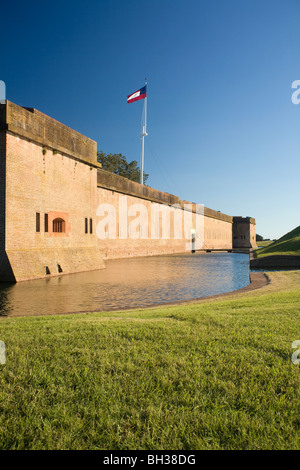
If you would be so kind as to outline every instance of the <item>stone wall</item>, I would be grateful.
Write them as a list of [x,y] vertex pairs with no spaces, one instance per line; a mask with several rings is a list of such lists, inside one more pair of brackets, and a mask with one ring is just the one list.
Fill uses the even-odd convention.
[[72,158],[86,162],[97,167],[102,167],[97,162],[97,143],[94,141],[70,128],[50,117],[33,108],[27,108],[21,107],[7,100],[5,105],[0,105],[0,129],[5,130],[9,132],[41,145],[45,148],[53,149]]
[[[202,225],[203,232],[198,235],[198,249],[208,250],[231,250],[233,237],[233,217],[204,207],[202,217],[198,224],[195,223],[196,204],[181,200],[177,197],[131,181],[103,170],[98,170],[98,206],[106,204],[115,208],[117,224],[115,235],[108,234],[108,238],[98,240],[98,246],[106,259],[136,256],[143,256],[190,251],[191,233],[184,233],[184,226],[182,225],[182,236],[180,239],[176,238],[176,216],[174,216],[174,206],[184,213],[186,209],[194,213],[193,226]],[[129,214],[134,205],[142,205],[147,215],[147,234],[142,238],[133,239],[130,235],[130,224],[133,219]],[[161,216],[158,238],[154,238],[151,234],[152,214],[154,206],[164,208],[166,217],[170,219],[170,237],[164,237],[162,233],[163,220]],[[120,237],[119,208],[125,198],[128,212],[127,228],[128,238]],[[181,221],[183,225],[184,214]]]
[[[5,248],[17,280],[46,276],[46,267],[53,274],[57,274],[59,264],[63,273],[83,271],[103,267],[103,262],[97,246],[95,233],[85,233],[85,219],[92,220],[95,227],[96,197],[96,168],[70,158],[65,155],[48,150],[44,153],[42,146],[15,135],[7,134],[6,177],[6,243]],[[66,233],[57,233],[53,236],[52,224],[54,217],[63,217],[67,224]],[[36,214],[40,214],[40,231],[36,232]],[[45,231],[45,214],[48,214],[48,232]],[[90,255],[93,251],[95,260]]]
[[[161,204],[134,196],[124,194],[99,187],[97,196],[98,198],[98,206],[103,205],[108,205],[115,209],[116,223],[114,228],[113,222],[108,228],[107,239],[98,238],[98,245],[105,259],[153,255],[168,253],[182,252],[186,251],[186,240],[182,238],[178,240],[173,238],[167,239],[162,239],[162,217],[160,216],[158,233],[151,235],[151,208],[159,208]],[[144,225],[147,233],[140,235],[144,238],[132,238],[136,235],[130,232],[131,224],[138,214],[130,216],[135,205],[141,206],[147,211],[147,221]],[[120,210],[126,205],[125,212],[128,216],[125,224],[123,216],[120,225]],[[104,217],[100,217],[98,212],[97,222],[99,228],[100,222]],[[168,216],[170,212],[169,205],[164,205]],[[100,235],[98,230],[98,237]]]
[[[0,278],[9,282],[14,282],[15,278],[9,262],[5,248],[6,209],[6,136],[5,132],[0,130]],[[2,112],[3,114],[3,107]]]
[[233,248],[243,248],[248,249],[257,247],[256,243],[255,222],[253,218],[248,217],[242,218],[244,217],[233,217]]
[[[0,212],[5,221],[5,244],[1,251],[3,256],[7,255],[16,281],[59,274],[98,269],[104,266],[103,258],[97,246],[95,224],[97,180],[96,143],[48,117],[39,112],[27,110],[7,102],[6,123],[2,121],[0,136],[6,136],[6,148],[1,157],[1,177],[5,187],[5,205]],[[53,219],[63,217],[67,228],[64,233],[53,233]],[[92,220],[93,233],[85,233],[85,219]],[[7,267],[0,273],[2,280],[7,280],[8,271]],[[39,214],[40,230],[36,227],[36,214]],[[48,214],[48,228],[46,232],[44,214]],[[3,168],[5,164],[5,178]]]
[[[0,281],[16,281],[102,268],[104,259],[186,252],[192,249],[215,250],[230,250],[234,248],[251,248],[255,239],[255,220],[248,218],[236,218],[180,199],[173,195],[159,191],[99,169],[96,143],[75,131],[32,108],[22,108],[8,101],[0,107]],[[109,238],[99,237],[99,228],[105,218],[104,206],[115,214],[115,225],[109,225]],[[126,199],[126,224],[120,216],[121,207]],[[141,222],[140,214],[145,217],[146,223]],[[56,230],[60,223],[64,230]],[[154,230],[153,220],[158,220]]]
[[6,166],[6,136],[5,132],[0,132],[0,246],[2,251],[5,247],[5,188]]

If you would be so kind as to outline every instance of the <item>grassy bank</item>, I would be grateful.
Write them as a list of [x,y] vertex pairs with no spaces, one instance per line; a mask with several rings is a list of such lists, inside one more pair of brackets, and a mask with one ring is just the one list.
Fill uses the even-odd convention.
[[220,300],[161,308],[121,312],[23,318],[0,319],[0,339],[7,344],[7,364],[0,366],[0,449],[299,449],[299,383],[300,367],[291,363],[292,342],[300,339],[299,324],[300,272],[270,273],[272,283],[263,289]]
[[258,247],[266,247],[273,243],[273,240],[264,240],[262,241],[258,241],[257,244]]
[[260,249],[256,250],[256,254],[258,258],[265,256],[276,255],[300,255],[300,226],[299,226],[276,241]]

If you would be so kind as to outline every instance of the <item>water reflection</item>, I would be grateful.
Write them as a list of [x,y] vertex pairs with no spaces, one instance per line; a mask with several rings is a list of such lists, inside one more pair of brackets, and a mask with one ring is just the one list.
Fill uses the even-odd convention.
[[147,306],[180,300],[184,300],[227,292],[246,286],[249,282],[249,256],[245,254],[233,253],[218,253],[200,254],[196,253],[138,258],[106,261],[106,269],[89,272],[24,282],[12,285],[8,284],[0,284],[0,315],[16,316],[21,315],[37,315],[89,311],[101,311],[133,307]]

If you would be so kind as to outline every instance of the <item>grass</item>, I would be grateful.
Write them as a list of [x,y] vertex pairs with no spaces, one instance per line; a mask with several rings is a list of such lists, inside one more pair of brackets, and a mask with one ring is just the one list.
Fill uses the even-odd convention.
[[262,289],[218,300],[167,307],[121,312],[39,317],[2,318],[0,322],[0,339],[6,343],[7,363],[0,366],[0,449],[174,449],[300,449],[299,430],[299,380],[300,366],[291,362],[292,342],[300,339],[299,330],[300,272],[271,273],[271,284]]
[[273,240],[265,240],[261,241],[257,241],[257,246],[260,247],[264,247],[268,246],[273,243]]
[[300,255],[300,226],[299,226],[276,241],[265,247],[255,250],[258,258],[265,256],[274,255]]

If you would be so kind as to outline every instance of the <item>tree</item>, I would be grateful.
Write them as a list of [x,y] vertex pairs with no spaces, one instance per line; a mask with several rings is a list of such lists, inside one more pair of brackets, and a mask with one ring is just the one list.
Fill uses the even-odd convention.
[[[140,182],[140,177],[141,171],[138,165],[136,159],[128,163],[125,156],[121,154],[106,154],[101,150],[97,152],[97,161],[102,164],[102,169],[111,172],[129,179],[136,182]],[[149,175],[144,172],[144,183],[147,180]]]
[[258,234],[256,234],[256,241],[263,241],[264,239],[262,238],[264,237]]

